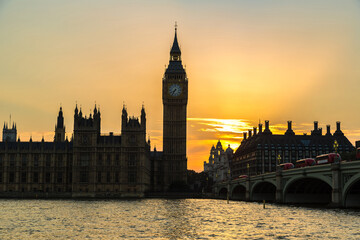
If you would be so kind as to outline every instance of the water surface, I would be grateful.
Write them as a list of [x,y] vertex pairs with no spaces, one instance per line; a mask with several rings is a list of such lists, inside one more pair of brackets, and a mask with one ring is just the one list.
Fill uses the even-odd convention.
[[0,200],[0,239],[144,239],[360,239],[360,212],[353,210],[329,209],[321,209],[268,204],[264,210],[262,204],[232,201],[228,204],[223,200],[193,199],[172,200],[160,199],[142,199],[137,200],[84,201],[72,200]]

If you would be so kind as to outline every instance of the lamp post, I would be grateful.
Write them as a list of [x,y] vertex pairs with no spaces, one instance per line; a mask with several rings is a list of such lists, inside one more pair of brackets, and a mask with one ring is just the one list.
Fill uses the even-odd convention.
[[229,201],[230,189],[230,169],[228,169],[228,184],[227,189],[228,187],[227,192],[227,202],[229,205]]

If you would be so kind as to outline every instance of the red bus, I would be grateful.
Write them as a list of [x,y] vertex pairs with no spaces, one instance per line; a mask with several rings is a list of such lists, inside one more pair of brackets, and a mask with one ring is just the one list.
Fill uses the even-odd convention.
[[360,159],[360,148],[359,146],[356,150],[356,159]]
[[315,160],[316,160],[316,164],[325,164],[329,163],[340,162],[341,160],[341,156],[339,154],[335,153],[328,153],[330,154],[325,154],[317,156]]
[[284,163],[277,166],[279,167],[283,170],[286,170],[294,168],[294,164],[292,163]]
[[301,159],[296,161],[295,166],[297,168],[305,167],[310,166],[312,166],[316,164],[315,159],[311,158],[307,158],[305,159]]

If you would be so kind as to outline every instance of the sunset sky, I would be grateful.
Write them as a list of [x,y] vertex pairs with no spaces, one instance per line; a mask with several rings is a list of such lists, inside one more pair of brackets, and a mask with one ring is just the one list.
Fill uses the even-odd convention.
[[40,1],[0,0],[0,121],[9,121],[9,114],[16,123],[21,141],[46,139],[51,142],[59,107],[63,106],[67,135],[71,138],[75,103],[82,107],[83,113],[89,115],[95,104],[100,105],[102,116],[102,133],[120,133],[121,110],[124,102],[130,115],[139,116],[143,103],[147,113],[147,131],[153,146],[162,151],[162,101],[161,97],[162,77],[169,60],[169,53],[174,35],[174,23],[178,22],[178,38],[189,81],[188,122],[188,168],[201,172],[212,145],[221,139],[224,147],[238,148],[243,132],[268,119],[274,133],[284,133],[287,120],[292,120],[296,134],[309,133],[315,120],[325,130],[328,123],[334,133],[336,121],[340,121],[343,131],[353,144],[360,138],[360,1],[316,0],[295,1],[287,0],[242,0],[154,1],[84,0]]

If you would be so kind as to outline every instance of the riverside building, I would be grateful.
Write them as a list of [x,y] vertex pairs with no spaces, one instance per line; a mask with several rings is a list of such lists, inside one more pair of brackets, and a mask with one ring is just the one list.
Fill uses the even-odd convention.
[[330,131],[330,125],[327,125],[327,129],[324,135],[322,129],[318,127],[318,122],[314,121],[314,128],[309,135],[305,134],[301,135],[296,135],[292,129],[292,122],[288,120],[288,128],[283,135],[273,134],[269,127],[269,121],[265,121],[265,128],[263,132],[262,128],[262,124],[259,124],[259,130],[255,127],[247,133],[243,133],[243,140],[234,155],[231,165],[231,174],[233,179],[242,175],[255,175],[275,171],[278,164],[290,162],[295,164],[297,160],[305,158],[314,158],[319,155],[327,153],[334,152],[334,141],[336,140],[338,144],[338,153],[347,153],[353,151],[354,147],[345,136],[340,127],[340,122],[336,122],[336,131],[332,134]]
[[216,145],[216,147],[213,145],[210,151],[208,162],[204,161],[204,172],[207,173],[209,178],[210,178],[216,183],[222,182],[228,180],[230,177],[229,171],[230,169],[230,164],[232,159],[233,151],[230,147],[230,144],[228,147],[224,152],[224,150],[220,141],[220,139]]

